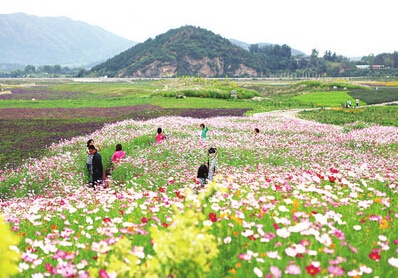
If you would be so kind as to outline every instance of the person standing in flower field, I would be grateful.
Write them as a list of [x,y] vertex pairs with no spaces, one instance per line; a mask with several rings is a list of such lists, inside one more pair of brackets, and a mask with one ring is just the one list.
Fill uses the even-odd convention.
[[158,144],[163,140],[167,138],[164,134],[163,136],[163,133],[162,128],[159,127],[157,130],[158,135],[157,133],[156,138],[156,143]]
[[[90,154],[89,149],[90,146],[94,146],[94,141],[93,139],[89,139],[87,143],[87,157],[86,164],[89,175],[89,180],[91,183],[93,182],[92,177],[92,162],[93,156],[94,155]],[[98,151],[101,151],[101,147],[99,145],[98,147]]]
[[[112,161],[115,166],[116,164],[116,163],[125,158],[126,154],[122,149],[122,145],[121,144],[117,144],[116,147],[116,149],[113,155],[112,156],[111,161]],[[114,168],[115,170],[115,167]]]
[[351,106],[351,102],[348,98],[347,103],[347,108],[350,108]]
[[259,128],[255,128],[254,131],[254,133],[256,136],[259,135],[260,131]]
[[217,161],[218,156],[218,152],[216,148],[210,148],[208,152],[210,154],[209,155],[214,153],[214,157],[211,166],[209,166],[209,162],[208,160],[207,165],[203,164],[199,167],[198,171],[197,176],[200,186],[196,187],[196,192],[197,194],[200,187],[203,187],[207,182],[207,180],[212,181],[215,170],[215,168]]
[[356,108],[360,107],[359,106],[359,99],[356,99]]
[[89,148],[89,153],[93,155],[92,162],[92,173],[93,177],[92,178],[93,182],[92,186],[93,184],[94,190],[96,185],[98,186],[98,185],[102,184],[103,176],[104,178],[104,173],[102,161],[102,157],[101,156],[97,151],[93,145],[90,145]]
[[122,145],[121,144],[117,144],[116,147],[116,149],[113,155],[112,156],[111,160],[113,163],[117,163],[120,160],[124,158],[125,158],[126,154],[122,149]]
[[202,139],[206,139],[207,133],[209,129],[207,128],[209,127],[205,127],[205,126],[203,123],[201,124],[200,125],[201,132],[200,135]]

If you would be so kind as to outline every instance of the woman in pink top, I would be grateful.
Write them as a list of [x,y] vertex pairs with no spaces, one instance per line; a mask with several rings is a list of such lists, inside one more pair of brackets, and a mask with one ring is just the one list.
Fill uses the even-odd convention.
[[113,155],[111,159],[112,162],[115,163],[119,161],[124,158],[125,158],[126,155],[124,151],[122,151],[122,146],[121,144],[117,144],[116,146],[116,150]]
[[166,139],[166,136],[162,134],[163,132],[161,128],[160,127],[157,129],[157,133],[158,133],[155,138],[156,138],[156,143],[159,144],[162,140]]

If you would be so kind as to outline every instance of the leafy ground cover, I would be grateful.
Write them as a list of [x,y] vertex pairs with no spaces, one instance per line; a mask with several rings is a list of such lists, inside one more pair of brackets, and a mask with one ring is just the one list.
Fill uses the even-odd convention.
[[398,88],[396,87],[385,87],[379,88],[378,86],[378,90],[372,89],[374,90],[357,90],[350,92],[349,93],[350,96],[355,99],[357,98],[369,105],[374,104],[398,101]]
[[260,95],[257,91],[240,88],[237,86],[194,86],[192,87],[174,88],[171,90],[163,90],[156,93],[157,96],[170,97],[184,96],[187,97],[210,98],[227,99],[231,98],[231,91],[235,89],[238,99],[250,99]]
[[[323,107],[340,107],[341,104],[346,105],[348,98],[354,106],[357,100],[349,92],[345,91],[328,91],[326,92],[316,92],[305,94],[298,96],[294,97],[293,99],[306,103],[312,103],[318,106]],[[366,105],[366,104],[361,97],[358,105]]]
[[[0,210],[6,224],[0,224],[3,230],[8,227],[16,239],[1,237],[0,242],[11,246],[10,253],[19,258],[18,263],[7,257],[7,271],[15,265],[21,270],[15,277],[40,277],[57,275],[64,277],[161,277],[174,275],[181,277],[395,277],[398,273],[398,213],[396,200],[398,171],[396,162],[397,128],[378,126],[342,133],[335,126],[295,119],[262,116],[258,117],[224,117],[205,119],[165,117],[144,121],[129,120],[107,125],[91,134],[53,144],[45,157],[10,171],[0,172],[2,196],[8,197],[0,203]],[[128,156],[115,167],[111,188],[93,191],[85,186],[85,142],[92,137],[103,149],[101,153],[104,160],[108,160],[116,143],[121,143]],[[207,160],[206,150],[211,146],[218,147],[219,154],[214,181],[194,193],[197,186],[196,173],[198,166]],[[153,130],[160,126],[164,128],[170,137],[160,144],[151,144],[146,138],[153,138]],[[208,140],[199,140],[198,127],[204,121],[210,128]],[[260,135],[255,137],[252,130],[256,127],[261,129]]]
[[293,85],[293,86],[298,87],[302,87],[314,89],[320,89],[322,90],[327,89],[332,90],[337,89],[341,90],[345,88],[346,89],[350,90],[361,89],[366,89],[366,86],[365,86],[361,84],[355,84],[348,82],[345,80],[340,80],[336,79],[338,80],[323,80],[325,81],[317,80],[308,80],[299,82]]
[[300,112],[299,115],[302,119],[314,120],[318,122],[330,124],[339,125],[353,124],[358,122],[362,123],[363,128],[368,127],[370,123],[386,126],[398,126],[398,107],[390,106],[376,106],[372,107],[365,107],[357,109],[347,109],[337,108],[333,109],[309,110]]

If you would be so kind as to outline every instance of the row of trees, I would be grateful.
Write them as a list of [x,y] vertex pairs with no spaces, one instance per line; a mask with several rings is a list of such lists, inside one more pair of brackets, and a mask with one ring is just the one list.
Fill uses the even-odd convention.
[[64,68],[60,65],[44,65],[37,67],[33,65],[26,65],[24,70],[18,69],[13,70],[9,72],[0,72],[0,77],[5,78],[13,78],[32,77],[30,78],[39,77],[83,77],[86,71],[84,68],[72,68],[65,66]]
[[362,57],[361,61],[358,62],[359,65],[382,65],[387,68],[398,68],[398,51],[394,51],[393,53],[382,53],[377,55],[371,54],[367,56]]
[[[295,56],[289,55],[290,47],[286,45],[269,45],[262,47],[255,45],[251,45],[248,51],[259,58],[262,70],[261,75],[266,76],[282,75],[285,73],[290,75],[311,76],[324,76],[337,77],[360,76],[384,76],[382,75],[398,76],[398,52],[390,53],[383,53],[376,56],[373,55],[365,56],[358,62],[352,61],[346,57],[339,55],[327,49],[322,57],[317,49],[313,49],[310,56],[299,55]],[[370,66],[367,70],[357,68],[356,65],[384,65],[383,69],[374,69]]]

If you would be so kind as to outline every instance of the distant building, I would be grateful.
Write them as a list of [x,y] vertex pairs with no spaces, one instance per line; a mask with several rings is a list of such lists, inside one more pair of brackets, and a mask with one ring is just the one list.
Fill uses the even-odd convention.
[[384,65],[372,65],[372,69],[379,69],[384,68]]

